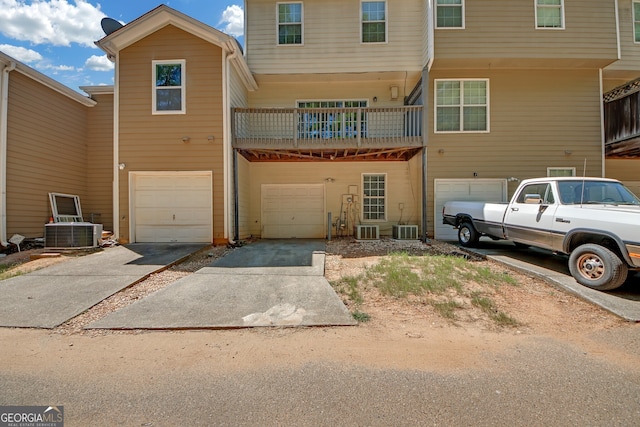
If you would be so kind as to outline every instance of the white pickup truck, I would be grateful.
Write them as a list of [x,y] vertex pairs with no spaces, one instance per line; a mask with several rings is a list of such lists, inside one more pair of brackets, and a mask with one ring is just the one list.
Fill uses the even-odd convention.
[[523,180],[509,203],[492,203],[457,201],[446,202],[443,209],[443,223],[451,225],[458,229],[458,241],[464,247],[474,247],[481,236],[487,236],[495,240],[507,239],[522,247],[534,246],[569,255],[569,268],[572,275],[582,285],[601,290],[615,289],[625,282],[629,270],[640,271],[640,200],[619,181],[601,178],[547,178]]

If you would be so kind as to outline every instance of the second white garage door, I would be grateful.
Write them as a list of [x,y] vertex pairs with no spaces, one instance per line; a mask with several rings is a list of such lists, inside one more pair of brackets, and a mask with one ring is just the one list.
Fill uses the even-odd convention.
[[262,238],[325,238],[324,184],[263,184],[261,188],[262,223]]
[[210,172],[187,172],[145,173],[133,173],[132,181],[133,233],[136,242],[212,242],[212,177]]
[[507,195],[507,182],[503,179],[437,179],[434,181],[435,229],[435,239],[443,241],[453,240],[457,240],[457,230],[450,226],[442,223],[442,209],[446,201],[456,200],[465,201],[475,201],[498,202],[506,201]]

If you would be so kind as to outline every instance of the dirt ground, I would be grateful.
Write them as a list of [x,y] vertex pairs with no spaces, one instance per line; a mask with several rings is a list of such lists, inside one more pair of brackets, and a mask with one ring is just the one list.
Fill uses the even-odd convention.
[[[540,280],[510,270],[491,261],[473,260],[517,279],[517,285],[504,285],[487,289],[500,309],[520,322],[517,326],[498,326],[479,310],[469,305],[458,311],[456,321],[444,319],[419,298],[399,299],[383,296],[375,289],[364,290],[364,301],[357,310],[367,313],[372,319],[355,327],[318,328],[261,328],[221,331],[83,331],[85,325],[117,309],[136,301],[209,263],[232,249],[218,246],[200,252],[181,264],[173,267],[111,297],[79,316],[53,330],[29,332],[18,329],[0,329],[0,336],[17,343],[48,337],[64,336],[56,345],[64,352],[67,341],[92,340],[95,354],[84,345],[84,357],[95,361],[103,347],[123,342],[129,343],[121,351],[135,355],[141,347],[167,347],[171,341],[180,346],[186,338],[190,342],[224,341],[231,351],[252,351],[251,364],[274,363],[273,351],[282,346],[296,351],[287,351],[282,363],[301,364],[310,357],[338,361],[342,360],[372,366],[392,366],[400,368],[418,368],[423,367],[451,369],[475,365],[480,354],[498,352],[515,345],[523,339],[540,338],[569,341],[589,352],[594,352],[617,363],[636,365],[627,355],[620,357],[621,347],[602,353],[602,342],[591,338],[603,331],[632,329],[636,326],[624,321],[600,308],[555,288]],[[328,242],[324,276],[331,282],[343,276],[356,276],[390,252],[401,250],[414,254],[447,253],[461,255],[460,248],[435,242],[429,245],[418,242],[397,242],[388,240],[375,243],[362,244],[346,239]],[[70,259],[78,254],[29,261],[29,257],[38,249],[4,257],[0,263],[15,262],[15,268],[25,272]],[[39,361],[47,366],[47,359]]]

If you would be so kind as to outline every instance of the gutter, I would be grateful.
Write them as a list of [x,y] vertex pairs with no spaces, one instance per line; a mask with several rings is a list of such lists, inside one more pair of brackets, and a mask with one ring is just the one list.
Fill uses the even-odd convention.
[[0,91],[1,98],[0,99],[0,243],[4,246],[8,246],[7,237],[7,206],[6,201],[7,183],[7,155],[8,133],[8,100],[9,78],[9,73],[17,68],[17,63],[12,61],[4,67],[0,78],[1,82]]

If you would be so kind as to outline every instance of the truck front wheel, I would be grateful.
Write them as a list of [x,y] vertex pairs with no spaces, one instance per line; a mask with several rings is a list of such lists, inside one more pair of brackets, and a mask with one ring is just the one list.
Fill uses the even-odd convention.
[[613,252],[607,248],[596,244],[585,244],[576,248],[571,254],[569,260],[569,268],[572,275],[580,284],[598,290],[612,290],[617,288],[623,284],[627,278],[628,268],[626,264]]
[[459,226],[458,231],[458,240],[461,246],[466,247],[472,247],[476,246],[479,240],[480,236],[479,234],[471,222],[465,221]]

